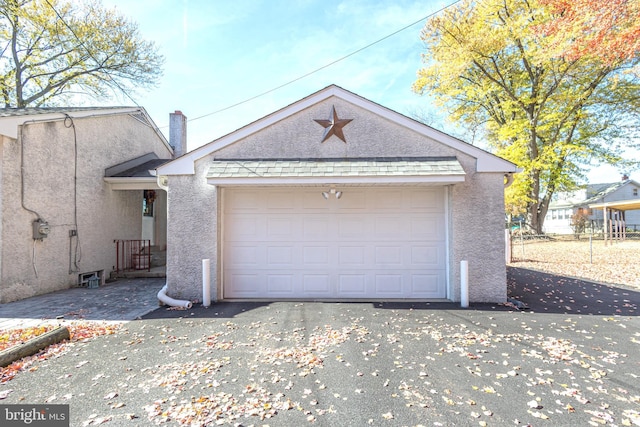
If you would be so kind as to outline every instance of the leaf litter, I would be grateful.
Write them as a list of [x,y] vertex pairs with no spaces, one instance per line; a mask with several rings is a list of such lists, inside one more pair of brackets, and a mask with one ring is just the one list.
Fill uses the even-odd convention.
[[[370,309],[368,316],[353,316],[344,308],[320,325],[303,322],[285,322],[286,314],[247,323],[239,319],[178,320],[197,333],[176,333],[166,320],[163,325],[147,324],[117,332],[121,346],[112,358],[126,374],[114,385],[109,372],[92,372],[92,382],[111,386],[100,395],[105,401],[104,411],[84,420],[86,425],[143,417],[152,424],[191,425],[279,425],[275,417],[297,413],[301,423],[323,424],[323,417],[343,416],[359,405],[369,405],[368,424],[396,422],[409,426],[398,401],[418,419],[433,425],[449,425],[450,419],[482,425],[512,424],[515,417],[522,424],[576,425],[595,423],[599,425],[638,425],[639,393],[632,383],[609,380],[616,372],[633,373],[638,357],[621,351],[616,338],[604,333],[602,326],[629,322],[626,318],[613,316],[586,323],[577,317],[545,324],[533,313],[516,311],[462,312],[455,316],[436,310]],[[150,364],[135,372],[128,367],[146,347],[164,355],[159,363]],[[150,397],[142,409],[133,407],[126,398],[132,393]],[[349,389],[337,388],[334,377],[346,378]],[[53,398],[52,402],[69,399],[68,390]],[[370,398],[375,395],[377,404],[372,405]]]

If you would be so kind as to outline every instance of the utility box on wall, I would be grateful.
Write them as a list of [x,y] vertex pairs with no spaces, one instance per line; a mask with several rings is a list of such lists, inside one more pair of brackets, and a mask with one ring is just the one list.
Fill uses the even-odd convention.
[[50,228],[47,222],[41,219],[36,219],[38,220],[33,221],[33,240],[41,240],[48,236],[49,232],[50,232]]

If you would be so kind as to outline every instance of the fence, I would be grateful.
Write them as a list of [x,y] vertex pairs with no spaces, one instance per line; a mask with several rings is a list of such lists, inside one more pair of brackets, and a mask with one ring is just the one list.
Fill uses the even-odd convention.
[[138,270],[145,270],[150,271],[151,267],[151,240],[114,240],[116,247],[116,273],[127,271]]
[[[596,251],[606,247],[627,241],[640,243],[640,231],[628,231],[623,235],[618,235],[613,240],[608,236],[601,232],[597,233],[578,233],[570,235],[558,234],[537,234],[515,230],[507,230],[505,234],[506,254],[506,262],[539,261],[537,255],[541,253],[541,248],[564,242],[571,242],[575,243],[571,248],[580,248],[581,254],[583,258],[582,261],[593,262],[594,247]],[[543,261],[548,262],[549,258]]]

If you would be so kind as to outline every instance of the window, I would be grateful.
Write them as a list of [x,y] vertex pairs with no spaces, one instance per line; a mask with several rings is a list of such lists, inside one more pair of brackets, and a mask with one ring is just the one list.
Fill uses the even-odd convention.
[[635,188],[633,190],[633,196],[638,196],[638,190],[639,189]]
[[558,212],[557,210],[553,210],[551,211],[552,215],[552,219],[554,219],[554,220],[558,218]]

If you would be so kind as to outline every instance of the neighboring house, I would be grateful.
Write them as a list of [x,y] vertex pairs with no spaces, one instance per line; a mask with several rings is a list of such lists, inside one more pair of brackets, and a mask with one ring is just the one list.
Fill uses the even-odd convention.
[[[514,164],[336,86],[332,85],[158,168],[157,173],[167,178],[169,214],[167,264],[167,295],[181,299],[202,299],[204,278],[211,276],[212,299],[284,300],[289,299],[338,300],[461,300],[460,261],[468,261],[470,301],[506,301],[504,214],[504,180],[517,170]],[[201,271],[208,258],[211,270]]]
[[[551,234],[573,234],[574,230],[572,226],[572,216],[580,212],[587,216],[587,230],[601,231],[604,223],[602,210],[592,209],[588,206],[608,202],[640,200],[640,184],[624,175],[622,180],[614,183],[596,184],[589,184],[585,189],[570,193],[559,194],[557,199],[550,204],[544,223],[544,232]],[[627,227],[633,230],[640,230],[640,210],[630,210],[625,212],[625,220]]]
[[[79,285],[86,285],[89,279],[104,281],[116,267],[116,247],[113,240],[148,239],[154,244],[166,247],[166,195],[157,184],[157,179],[149,171],[173,158],[173,150],[143,108],[114,107],[109,108],[36,108],[0,110],[0,213],[1,217],[0,240],[0,302],[4,303]],[[153,203],[158,207],[146,206],[147,216],[143,215],[145,196],[147,204]]]

